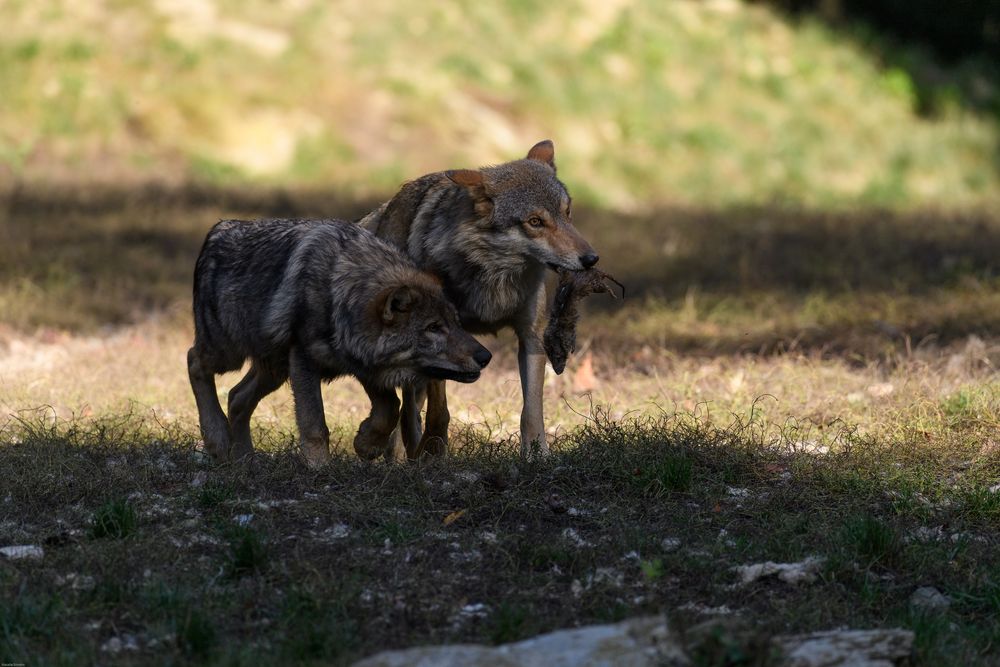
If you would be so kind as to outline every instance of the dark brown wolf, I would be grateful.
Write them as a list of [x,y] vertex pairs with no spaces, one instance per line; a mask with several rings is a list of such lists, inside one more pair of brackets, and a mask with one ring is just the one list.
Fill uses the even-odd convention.
[[[189,377],[196,399],[206,450],[219,460],[251,454],[250,417],[260,400],[290,378],[302,453],[310,464],[321,464],[329,458],[329,434],[324,417],[320,382],[347,374],[358,378],[372,402],[372,413],[361,425],[353,445],[360,456],[369,459],[388,453],[390,437],[399,420],[399,401],[393,388],[433,378],[472,382],[492,357],[489,352],[461,328],[455,307],[446,299],[439,281],[418,269],[403,253],[353,223],[333,220],[225,220],[209,231],[196,265],[194,280],[195,342],[188,354]],[[228,419],[217,399],[214,375],[239,369],[248,358],[253,362],[248,374],[229,392]]]
[[[419,267],[441,278],[447,296],[457,307],[463,328],[473,333],[493,333],[510,326],[519,340],[518,358],[523,400],[520,426],[522,453],[547,452],[543,414],[543,389],[545,358],[542,340],[546,269],[582,270],[595,266],[599,256],[571,223],[572,202],[564,184],[557,179],[552,141],[543,141],[533,146],[524,159],[476,170],[454,170],[429,174],[405,184],[393,198],[359,221],[361,225],[406,251]],[[427,405],[426,424],[421,436],[419,413],[425,387],[404,387],[401,432],[408,456],[446,451],[449,416],[443,381],[432,381],[426,385]]]

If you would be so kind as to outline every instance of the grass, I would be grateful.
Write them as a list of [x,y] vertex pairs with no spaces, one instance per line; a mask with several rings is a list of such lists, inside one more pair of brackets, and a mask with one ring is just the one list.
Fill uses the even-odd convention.
[[103,505],[95,511],[91,529],[91,533],[94,538],[102,538],[107,537],[120,539],[126,537],[135,531],[137,522],[135,511],[125,500],[116,500]]
[[[346,662],[379,649],[434,642],[507,642],[562,627],[666,610],[704,664],[762,664],[766,636],[848,625],[853,627],[902,626],[917,631],[917,664],[974,664],[994,649],[998,593],[995,508],[969,499],[987,495],[997,461],[980,453],[976,436],[953,432],[941,447],[928,449],[904,436],[890,441],[847,435],[842,450],[826,455],[798,451],[777,431],[744,421],[721,427],[691,415],[620,421],[597,420],[556,441],[551,459],[526,465],[513,447],[468,432],[453,458],[414,466],[368,465],[343,454],[319,471],[307,471],[289,449],[260,455],[254,467],[208,465],[193,447],[194,438],[134,420],[113,424],[120,437],[114,449],[101,447],[98,425],[8,424],[0,462],[8,470],[36,460],[34,474],[14,478],[7,488],[6,515],[22,517],[23,541],[47,544],[43,562],[8,563],[0,572],[0,592],[18,603],[3,610],[1,629],[12,656],[59,662],[62,656],[98,656],[110,637],[132,635],[138,648],[120,654],[134,661],[196,659],[213,664],[241,662],[250,650],[259,660]],[[144,481],[142,494],[133,501],[142,516],[127,541],[88,538],[80,517],[112,506],[87,490],[90,475],[121,455]],[[794,586],[764,581],[736,588],[732,566],[767,560],[788,561],[808,555],[824,556],[829,564],[817,583]],[[640,484],[622,484],[640,471],[672,468],[680,451],[688,462],[685,488],[651,496]],[[923,585],[933,585],[956,601],[940,621],[909,611],[908,594]],[[735,610],[744,626],[732,633],[723,626],[704,637],[697,628],[707,617],[693,609],[723,605]],[[233,493],[209,508],[192,501],[191,482],[206,475]],[[93,574],[99,583],[90,594],[59,586],[53,575],[69,571]],[[127,496],[133,487],[120,477],[101,493]],[[39,488],[37,480],[59,470],[60,491]],[[924,537],[918,527],[948,526],[941,536]],[[557,492],[571,511],[552,509],[550,494]],[[513,469],[518,475],[501,489],[493,481]],[[664,550],[661,540],[678,535],[680,548]],[[145,468],[141,460],[168,460],[171,465]],[[249,526],[235,525],[235,516],[253,513]],[[898,502],[919,492],[928,504]],[[458,520],[443,523],[456,507],[467,510]],[[59,456],[39,455],[58,442]],[[76,497],[78,506],[60,503],[58,497]],[[734,476],[746,492],[729,491]],[[327,527],[348,526],[330,538]]]
[[807,17],[791,18],[761,3],[712,4],[685,2],[476,3],[460,0],[415,6],[391,1],[326,3],[309,0],[279,10],[264,2],[192,2],[122,7],[37,5],[22,1],[3,3],[0,20],[7,28],[0,49],[0,86],[5,92],[5,113],[0,122],[0,164],[13,182],[181,182],[320,186],[364,195],[385,194],[414,174],[514,159],[544,136],[556,140],[562,169],[578,201],[619,210],[644,210],[680,201],[689,206],[794,203],[816,206],[997,206],[997,68],[987,61],[944,65],[916,49],[900,46],[861,26],[836,29]]
[[[252,465],[213,466],[199,449],[196,417],[183,361],[191,336],[188,308],[190,270],[205,230],[219,216],[360,214],[371,204],[303,191],[192,188],[139,190],[24,189],[8,198],[0,233],[0,299],[5,307],[0,337],[0,468],[10,473],[0,501],[0,543],[43,545],[42,561],[0,561],[0,597],[16,601],[0,611],[0,639],[8,661],[246,664],[264,662],[344,664],[382,649],[445,642],[507,642],[555,629],[664,612],[681,633],[697,664],[768,664],[767,641],[772,635],[837,628],[906,627],[917,632],[915,665],[962,665],[995,662],[1000,581],[997,544],[1000,406],[994,258],[1000,249],[1000,222],[991,212],[825,212],[784,208],[680,209],[629,216],[581,207],[578,224],[630,292],[624,305],[591,300],[580,330],[581,349],[563,376],[546,378],[545,408],[554,454],[547,461],[522,462],[515,438],[520,404],[515,347],[508,336],[488,342],[496,357],[481,382],[450,388],[453,454],[446,460],[399,466],[362,463],[351,455],[350,441],[368,406],[352,381],[324,388],[336,457],[320,471],[306,469],[296,457],[290,394],[284,389],[263,401],[253,421],[259,456]],[[739,588],[733,567],[766,561],[792,562],[813,556],[825,559],[816,583],[794,586],[767,579]],[[910,609],[909,596],[921,586],[934,586],[953,600],[949,609],[931,614]],[[598,385],[582,395],[573,378],[585,353],[591,352]]]

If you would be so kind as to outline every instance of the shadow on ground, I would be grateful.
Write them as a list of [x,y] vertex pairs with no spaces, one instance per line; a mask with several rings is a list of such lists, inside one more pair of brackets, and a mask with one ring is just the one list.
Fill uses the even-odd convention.
[[[635,216],[585,208],[578,211],[576,223],[602,254],[602,266],[628,286],[626,306],[596,297],[587,303],[592,313],[641,318],[659,314],[677,321],[677,315],[708,326],[677,333],[662,344],[687,350],[730,351],[770,351],[786,349],[793,340],[799,348],[852,349],[852,335],[876,335],[894,343],[931,339],[942,343],[972,334],[988,337],[1000,329],[1000,309],[994,297],[1000,252],[1000,217],[986,212],[897,212],[878,210],[827,212],[776,207],[717,210],[673,208]],[[7,194],[0,209],[6,220],[0,227],[0,298],[6,326],[26,331],[47,327],[83,330],[132,322],[151,312],[188,306],[194,262],[206,231],[218,218],[274,216],[361,216],[378,202],[347,200],[325,192],[151,187],[134,190],[96,189],[17,189]],[[773,322],[764,332],[751,324],[765,320]]]

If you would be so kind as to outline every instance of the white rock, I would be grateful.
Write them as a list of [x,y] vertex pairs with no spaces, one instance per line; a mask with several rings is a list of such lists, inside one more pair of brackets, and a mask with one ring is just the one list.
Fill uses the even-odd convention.
[[454,476],[458,479],[464,482],[471,484],[479,481],[480,477],[476,472],[468,470],[459,470],[454,473]]
[[69,573],[64,576],[60,576],[56,578],[55,583],[60,586],[67,585],[73,590],[83,591],[92,590],[95,586],[95,581],[93,577],[88,575],[82,575],[75,573]]
[[933,587],[921,587],[912,592],[909,602],[911,607],[919,610],[932,611],[942,611],[950,607],[951,599]]
[[733,614],[733,610],[726,605],[721,605],[716,607],[712,607],[698,603],[693,602],[689,602],[677,608],[678,610],[685,611],[690,611],[701,615],[726,616]]
[[769,561],[763,563],[741,566],[734,568],[740,577],[740,584],[745,585],[764,577],[775,576],[782,581],[790,584],[809,583],[815,580],[819,569],[825,560],[817,557],[810,557],[800,562],[794,563],[777,563]]
[[667,537],[662,539],[660,544],[663,551],[668,552],[674,551],[678,549],[681,545],[681,539],[674,537]]
[[487,605],[483,603],[474,603],[465,605],[451,615],[450,622],[453,628],[459,628],[466,623],[473,620],[487,618],[491,612],[491,608]]
[[679,644],[671,634],[664,617],[648,617],[635,619],[616,624],[592,626],[557,631],[516,643],[492,647],[468,644],[433,647],[420,647],[406,650],[384,652],[356,663],[355,667],[632,667],[677,666],[689,664]]
[[253,514],[241,514],[233,517],[233,519],[237,525],[242,526],[247,526],[253,520],[254,516]]
[[260,509],[270,509],[297,504],[299,501],[295,499],[277,499],[273,500],[257,501],[256,506]]
[[918,526],[909,532],[909,534],[903,539],[908,542],[933,542],[941,540],[944,538],[943,526]]
[[117,637],[112,637],[101,645],[100,650],[104,652],[108,652],[114,654],[121,652],[123,645],[121,639]]
[[594,545],[583,538],[582,538],[578,532],[573,527],[566,527],[562,533],[562,537],[573,544],[575,546],[579,548],[591,547]]
[[331,542],[343,539],[349,536],[351,531],[350,527],[347,525],[342,523],[338,523],[317,534],[316,533],[316,538],[321,541]]
[[0,548],[0,555],[12,560],[37,560],[43,558],[44,551],[42,547],[35,545],[14,545]]
[[130,634],[125,634],[120,637],[116,636],[112,637],[102,644],[100,648],[101,651],[113,654],[117,654],[123,651],[139,651],[139,645],[135,636]]
[[773,644],[781,651],[783,659],[778,663],[784,667],[891,667],[911,655],[914,632],[898,629],[882,630],[842,630],[790,636],[774,637]]
[[891,383],[885,382],[872,384],[865,389],[869,395],[875,398],[883,398],[893,393],[895,388]]

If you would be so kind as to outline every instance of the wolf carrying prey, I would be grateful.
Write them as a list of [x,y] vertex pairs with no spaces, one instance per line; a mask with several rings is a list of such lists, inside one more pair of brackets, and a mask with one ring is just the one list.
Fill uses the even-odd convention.
[[[520,424],[522,454],[547,451],[543,412],[543,385],[546,356],[542,341],[546,269],[577,271],[589,269],[598,262],[598,255],[571,223],[571,199],[564,184],[557,179],[553,143],[545,140],[532,147],[524,159],[476,170],[460,169],[429,174],[405,184],[393,198],[362,219],[359,224],[408,253],[418,266],[441,278],[446,295],[456,305],[463,328],[473,333],[493,333],[510,326],[518,337],[518,359],[523,402]],[[400,433],[409,457],[446,451],[449,416],[443,380],[403,387]],[[426,392],[426,421],[421,434],[420,410]]]

